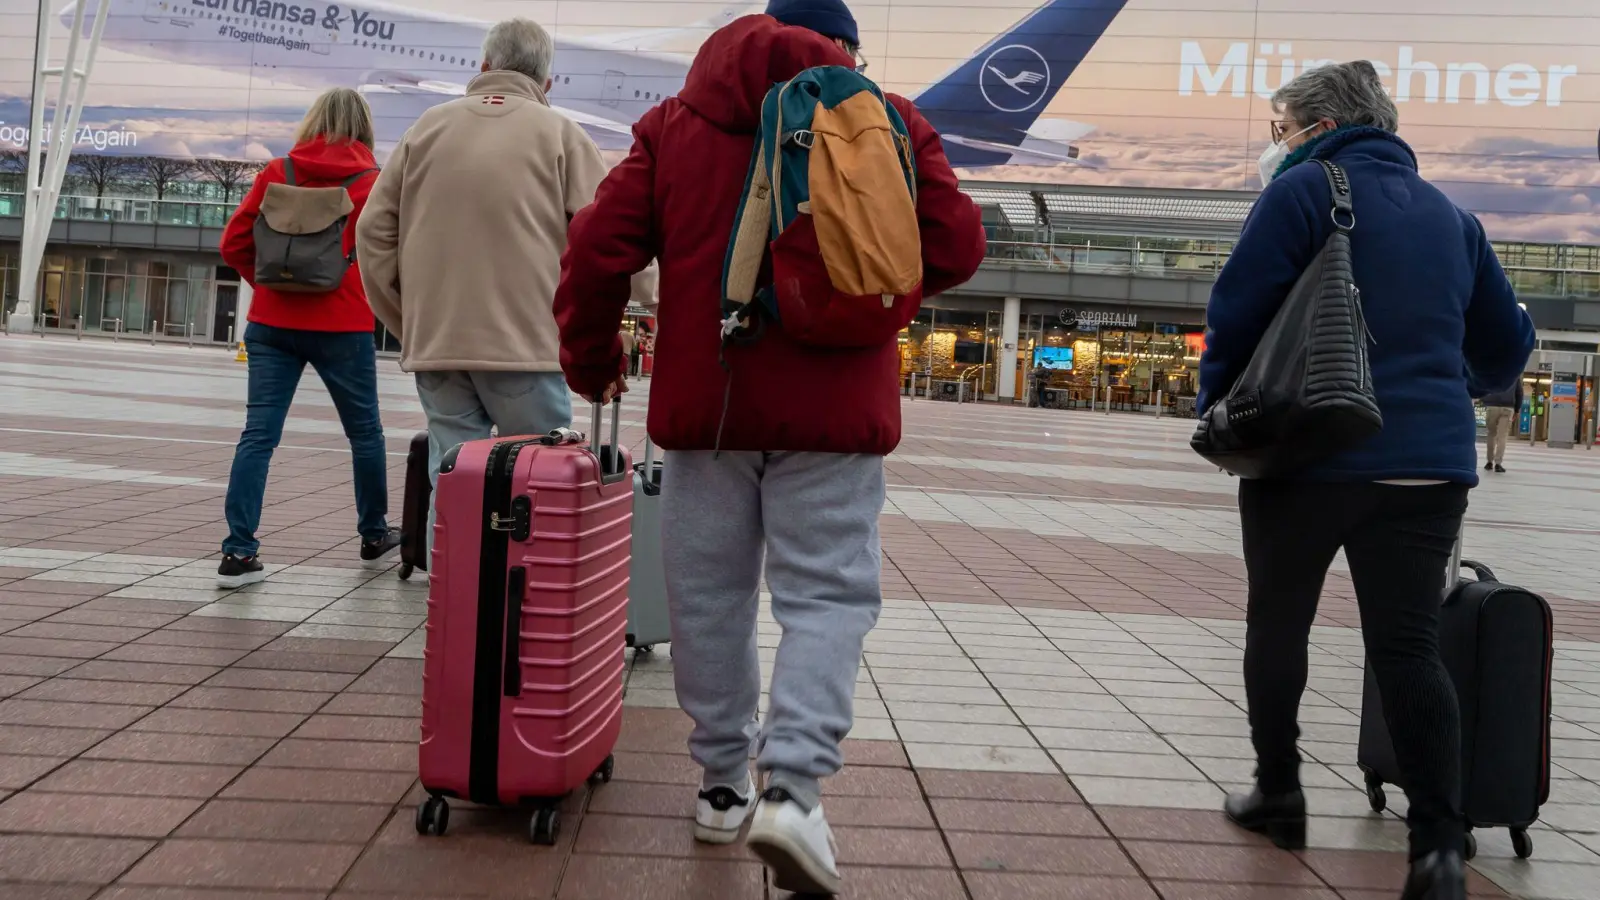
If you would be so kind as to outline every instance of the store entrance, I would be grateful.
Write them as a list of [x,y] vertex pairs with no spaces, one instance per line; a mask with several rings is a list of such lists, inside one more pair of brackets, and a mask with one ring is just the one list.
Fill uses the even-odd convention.
[[216,284],[215,295],[212,340],[219,343],[230,343],[234,340],[239,288],[237,284]]

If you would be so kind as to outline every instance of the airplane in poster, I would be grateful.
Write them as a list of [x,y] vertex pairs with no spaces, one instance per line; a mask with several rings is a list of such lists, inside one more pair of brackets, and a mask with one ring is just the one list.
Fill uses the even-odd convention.
[[[308,0],[87,0],[86,27],[98,2],[111,2],[103,46],[162,61],[252,74],[278,83],[313,89],[342,86],[360,89],[374,109],[381,147],[392,145],[425,109],[460,96],[480,66],[479,49],[491,23],[370,0],[327,2]],[[943,137],[953,165],[970,168],[1015,164],[1076,163],[1080,151],[1071,143],[1093,132],[1095,126],[1040,116],[1122,9],[1127,0],[1049,0],[911,98]],[[551,104],[579,124],[605,149],[625,149],[631,142],[631,127],[647,110],[681,89],[693,56],[661,49],[691,32],[707,32],[753,10],[741,3],[693,25],[587,37],[557,37]],[[71,28],[73,4],[59,14]]]

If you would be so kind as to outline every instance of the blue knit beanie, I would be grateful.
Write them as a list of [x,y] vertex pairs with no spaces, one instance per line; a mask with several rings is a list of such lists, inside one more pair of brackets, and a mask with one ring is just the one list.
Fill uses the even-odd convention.
[[787,25],[806,28],[831,39],[843,40],[853,47],[858,47],[860,43],[858,27],[855,18],[842,0],[770,0],[765,13]]

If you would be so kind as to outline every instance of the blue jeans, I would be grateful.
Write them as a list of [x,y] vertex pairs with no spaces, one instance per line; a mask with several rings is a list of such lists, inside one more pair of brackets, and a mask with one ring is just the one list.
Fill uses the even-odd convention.
[[379,414],[374,337],[370,332],[340,333],[282,329],[251,322],[243,333],[248,357],[248,394],[246,423],[234,456],[225,504],[229,533],[222,551],[240,557],[254,556],[261,546],[255,535],[259,526],[270,460],[281,440],[284,424],[304,368],[309,362],[324,383],[334,403],[352,451],[359,535],[365,540],[377,540],[387,533],[387,450]]
[[[416,372],[417,391],[428,423],[430,480],[436,486],[442,454],[460,443],[490,438],[493,426],[501,436],[540,435],[572,424],[571,396],[560,372],[442,371]],[[431,501],[427,532],[430,553],[432,545],[434,513]]]

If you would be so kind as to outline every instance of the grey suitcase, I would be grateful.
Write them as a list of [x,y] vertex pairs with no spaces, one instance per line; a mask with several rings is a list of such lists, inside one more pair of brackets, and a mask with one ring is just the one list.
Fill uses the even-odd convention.
[[643,460],[634,467],[634,499],[632,525],[632,550],[628,606],[627,645],[641,652],[649,652],[655,644],[669,642],[671,638],[661,545],[661,491],[663,462],[655,457],[654,445],[647,436]]

